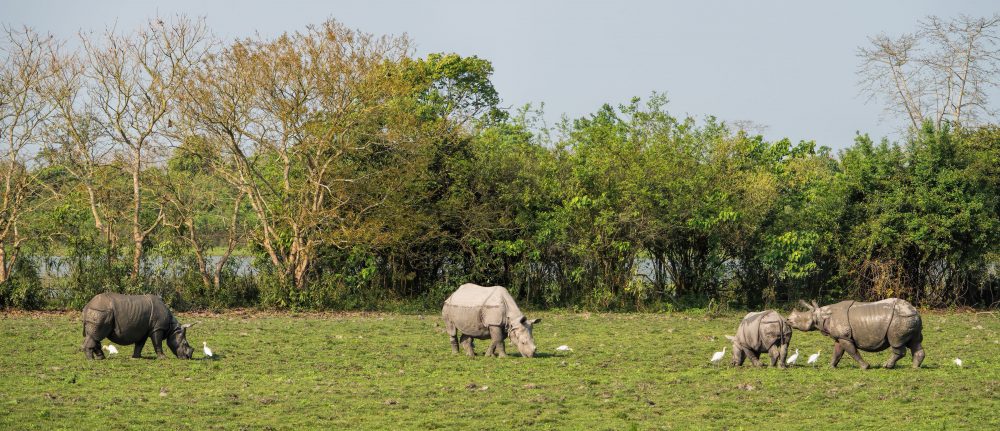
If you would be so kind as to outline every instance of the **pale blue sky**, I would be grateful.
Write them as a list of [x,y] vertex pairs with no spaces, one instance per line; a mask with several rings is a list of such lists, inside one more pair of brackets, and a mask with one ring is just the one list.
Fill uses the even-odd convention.
[[265,37],[299,29],[332,17],[353,28],[377,34],[408,34],[417,44],[418,55],[445,51],[491,59],[496,70],[493,80],[507,107],[544,101],[550,122],[565,113],[573,118],[596,110],[603,102],[622,103],[634,96],[647,96],[653,91],[666,92],[672,102],[667,106],[674,115],[715,115],[725,120],[748,120],[768,126],[765,135],[770,138],[813,139],[819,144],[841,149],[851,143],[856,130],[895,139],[900,120],[883,116],[881,106],[858,96],[856,48],[877,33],[897,34],[914,30],[918,19],[931,14],[949,18],[960,13],[981,17],[1000,11],[997,1],[697,1],[677,2],[601,1],[234,1],[0,1],[0,24],[24,25],[70,38],[79,30],[100,30],[116,24],[119,29],[133,29],[150,17],[181,13],[205,17],[212,30],[225,40],[259,33]]

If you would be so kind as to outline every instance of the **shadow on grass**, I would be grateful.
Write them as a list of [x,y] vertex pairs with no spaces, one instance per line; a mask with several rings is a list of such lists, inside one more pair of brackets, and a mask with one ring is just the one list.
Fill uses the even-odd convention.
[[[568,355],[558,355],[554,353],[542,352],[536,352],[535,355],[534,359],[545,358],[547,358],[568,357]],[[521,356],[520,354],[516,354],[516,356]]]
[[[518,353],[508,353],[506,358],[529,359],[554,358],[565,358],[569,356],[564,356],[558,355],[551,353],[537,352],[533,358],[525,358],[522,354]],[[468,356],[463,353],[457,354],[453,354],[453,356],[461,356],[469,358],[490,358],[492,357],[486,355],[482,353],[477,352],[474,356]],[[498,356],[493,356],[492,358],[501,359],[506,359]]]
[[[220,354],[216,354],[211,357],[200,356],[202,357],[193,357],[186,360],[197,361],[215,361],[220,360],[226,356],[221,354]],[[130,356],[125,357],[126,359],[133,360],[161,360],[157,356],[153,355],[143,355],[137,358]],[[172,356],[168,356],[164,359],[169,360],[176,359],[185,360]]]

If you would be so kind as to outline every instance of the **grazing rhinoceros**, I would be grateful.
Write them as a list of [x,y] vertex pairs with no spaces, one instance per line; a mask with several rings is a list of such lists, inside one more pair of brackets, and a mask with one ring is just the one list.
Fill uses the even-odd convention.
[[162,359],[166,358],[162,350],[162,341],[166,340],[168,346],[179,359],[191,359],[193,350],[186,340],[186,329],[193,324],[180,325],[160,297],[153,295],[125,295],[114,293],[103,293],[97,295],[88,302],[83,310],[83,349],[88,359],[98,358],[104,359],[101,342],[105,337],[120,345],[135,344],[132,358],[139,358],[147,338],[151,338],[158,358]]
[[845,351],[855,359],[863,370],[870,367],[859,354],[858,350],[877,352],[891,347],[893,353],[884,365],[885,368],[893,368],[898,360],[904,356],[908,347],[913,355],[913,367],[918,368],[924,358],[924,352],[922,348],[922,326],[921,319],[916,309],[906,301],[895,297],[876,302],[845,301],[821,307],[814,301],[810,304],[803,301],[799,301],[808,311],[794,311],[789,315],[788,322],[794,328],[803,331],[818,330],[835,340],[831,366],[836,367]]
[[506,357],[504,340],[509,335],[513,343],[524,357],[535,357],[536,348],[532,333],[533,326],[541,319],[528,320],[521,312],[512,297],[505,288],[500,286],[486,287],[468,283],[460,286],[445,302],[442,313],[447,332],[451,340],[452,351],[457,354],[459,342],[456,333],[461,332],[461,342],[468,356],[475,356],[472,339],[491,339],[492,343],[486,351],[486,356],[497,354],[501,357]]
[[780,314],[772,310],[748,313],[739,324],[735,336],[725,335],[732,343],[732,364],[742,366],[746,358],[750,359],[755,366],[760,366],[759,355],[765,352],[769,353],[772,367],[777,364],[780,368],[786,368],[786,356],[792,333],[791,328]]

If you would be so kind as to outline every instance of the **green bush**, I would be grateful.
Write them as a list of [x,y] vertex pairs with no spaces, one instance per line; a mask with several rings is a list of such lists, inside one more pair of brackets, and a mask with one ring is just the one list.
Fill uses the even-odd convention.
[[11,277],[0,285],[0,306],[31,310],[43,308],[47,303],[40,281],[38,272],[30,258],[22,256],[15,262]]

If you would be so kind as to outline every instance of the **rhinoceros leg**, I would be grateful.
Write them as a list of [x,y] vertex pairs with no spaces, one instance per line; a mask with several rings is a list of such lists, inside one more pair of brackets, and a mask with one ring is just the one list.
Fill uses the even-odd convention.
[[778,356],[779,367],[783,369],[787,367],[786,362],[787,359],[788,345],[787,343],[780,345],[779,350],[779,358]]
[[151,337],[152,344],[157,355],[157,359],[165,359],[167,358],[163,351],[162,344],[164,335],[162,331],[157,330],[152,332]]
[[490,326],[489,329],[490,330],[491,344],[486,353],[486,356],[490,356],[499,355],[499,357],[506,357],[504,341],[506,337],[502,328],[498,326]]
[[466,356],[475,356],[473,341],[473,338],[467,335],[463,334],[462,333],[460,342],[466,352]]
[[912,340],[908,346],[910,349],[913,356],[913,368],[919,368],[925,355],[922,346],[922,337]]
[[87,359],[94,359],[95,357],[98,359],[104,359],[105,357],[102,351],[100,340],[96,339],[93,336],[89,335],[85,337],[82,349],[86,355]]
[[839,341],[835,341],[834,348],[830,365],[833,369],[837,367],[842,357],[844,350],[842,346]]
[[747,356],[743,349],[739,348],[733,350],[733,358],[730,365],[737,366],[742,366],[744,363]]
[[861,369],[867,369],[871,366],[861,357],[854,343],[850,340],[839,340],[840,345],[844,348],[842,349],[847,352],[859,365]]
[[[742,348],[741,351],[743,356],[749,358],[754,366],[759,367],[763,365],[759,359],[759,353],[753,351],[748,348]],[[743,362],[741,358],[740,364],[741,366]]]
[[143,337],[142,339],[134,344],[134,346],[132,358],[136,359],[141,358],[141,353],[143,349],[147,339],[147,337]]
[[786,365],[784,361],[781,347],[776,344],[771,346],[768,350],[770,361],[770,366],[772,367],[777,366],[782,369],[786,368]]
[[492,339],[490,344],[487,348],[484,354],[487,357],[491,357],[495,356],[496,344]]
[[890,369],[894,368],[895,365],[898,360],[905,356],[906,352],[906,346],[901,346],[899,347],[891,347],[891,354],[889,358],[885,364],[884,363],[884,368]]
[[459,345],[457,335],[457,329],[451,321],[446,320],[446,330],[450,340],[451,349],[454,354],[457,354],[459,350],[458,347]]

